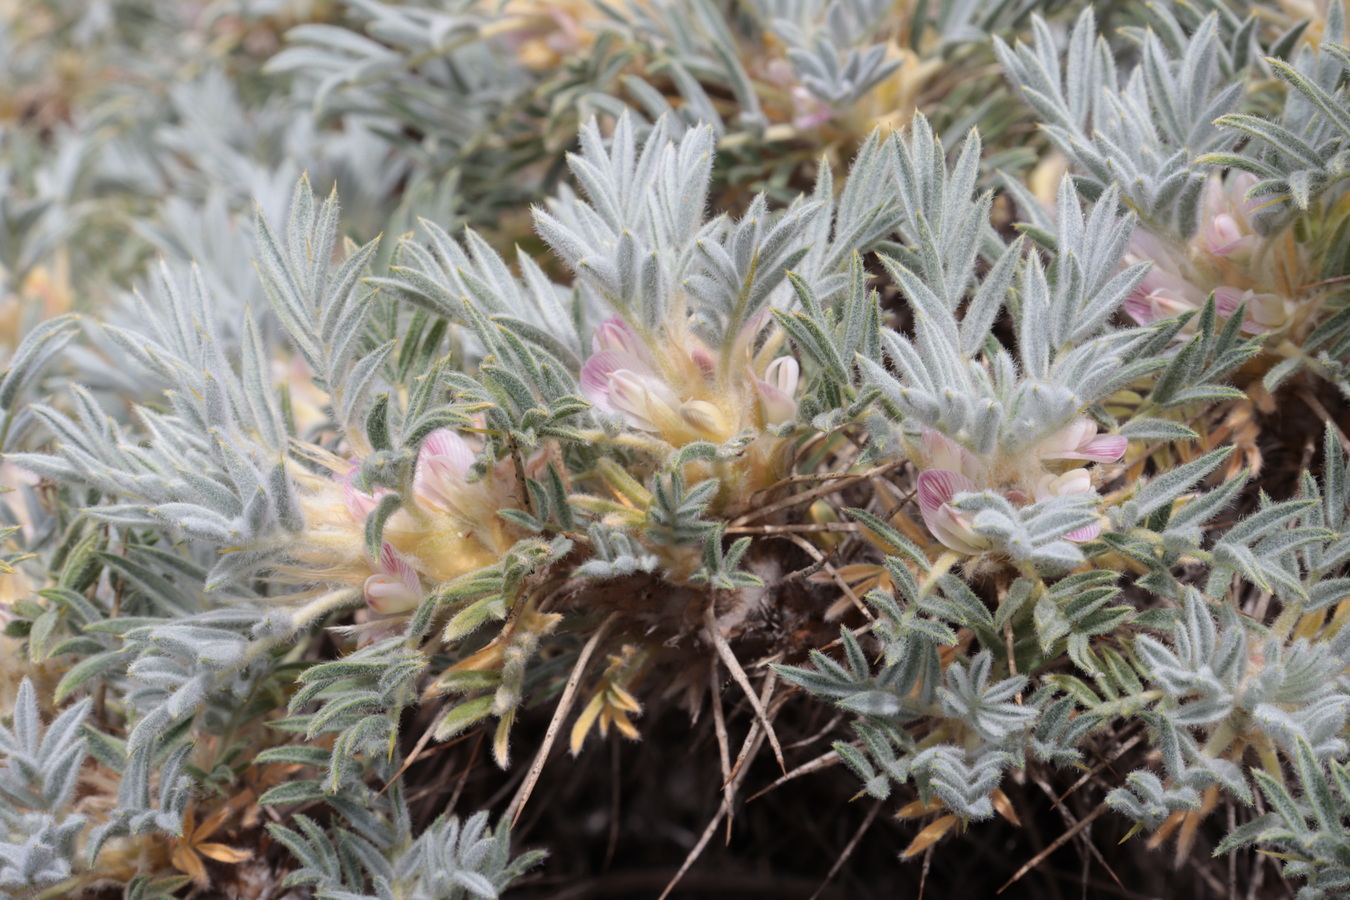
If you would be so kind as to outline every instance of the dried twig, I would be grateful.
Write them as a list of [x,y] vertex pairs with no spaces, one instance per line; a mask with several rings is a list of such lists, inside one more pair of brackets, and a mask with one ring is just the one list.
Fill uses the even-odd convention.
[[[715,733],[718,745],[719,757],[723,780],[724,801],[729,804],[731,798],[729,785],[732,778],[730,758],[729,741],[721,699],[718,657],[714,656],[710,658],[710,691],[712,695],[712,708]],[[732,815],[727,816],[727,841],[730,842],[731,835]]]
[[740,527],[778,512],[811,502],[826,496],[843,491],[852,486],[905,464],[905,460],[893,460],[862,473],[840,479],[833,483],[794,495],[783,500],[749,511],[730,523],[729,528]]
[[[754,720],[751,725],[738,757],[730,783],[733,790],[731,794],[725,794],[717,812],[707,826],[697,842],[658,899],[665,900],[705,849],[722,818],[729,813],[734,797],[734,792],[748,771],[748,767],[742,767],[742,762],[749,756],[754,753],[763,742],[765,733],[762,729],[759,720]],[[763,695],[760,699],[761,704],[767,704],[772,695],[774,680],[771,672],[765,683]]]
[[743,689],[758,719],[763,725],[776,758],[782,770],[787,771],[781,747],[765,709],[761,704],[744,670],[739,663],[717,624],[714,603],[710,601],[705,612],[705,629],[716,650],[732,676]]
[[1113,762],[1119,759],[1145,737],[1144,733],[1139,733],[1120,745],[1114,754],[1108,759],[1103,760],[1083,775],[1071,786],[1056,798],[1053,798],[1052,808],[1058,807],[1062,801]]
[[1324,423],[1332,428],[1345,452],[1350,454],[1350,438],[1311,391],[1306,388],[1299,389],[1299,396],[1309,408],[1321,418]]
[[[1121,889],[1126,890],[1124,885],[1105,859],[1100,850],[1090,837],[1091,828],[1086,828],[1083,834],[1083,842],[1091,854],[1102,866]],[[1066,806],[1057,804],[1053,787],[1044,778],[1035,778],[1035,782],[1045,795],[1056,803],[1059,812],[1071,829],[1076,825]],[[1088,877],[1088,857],[1084,856],[1083,881],[1085,885]]]
[[823,727],[813,734],[785,746],[785,751],[807,746],[819,740],[832,731],[844,717],[844,714],[841,712],[834,715]]
[[875,820],[883,805],[884,801],[878,799],[873,805],[866,818],[860,827],[850,840],[832,866],[817,891],[811,896],[810,900],[818,900],[834,876],[840,871]]
[[1009,887],[1037,866],[1051,854],[1073,838],[1093,821],[1108,809],[1104,802],[1097,806],[1094,810],[1058,837],[1049,845],[1021,867],[1011,878],[1000,887],[996,893],[1001,894]]
[[471,751],[469,759],[462,773],[456,782],[454,790],[445,808],[447,810],[453,811],[456,807],[466,785],[469,777],[475,766],[483,741],[486,736],[486,728],[481,728],[477,730],[478,737]]
[[729,535],[734,534],[767,535],[777,534],[833,532],[856,533],[861,529],[856,523],[846,522],[827,522],[814,524],[768,525],[728,527],[724,532]]
[[796,768],[780,777],[769,785],[747,798],[747,803],[795,779],[832,765],[840,761],[837,751],[832,750]]
[[787,538],[805,551],[828,573],[836,584],[869,622],[874,621],[875,617],[830,562],[828,557],[808,541],[794,534],[788,534]]
[[541,773],[563,721],[570,712],[581,679],[593,653],[608,630],[618,612],[610,614],[598,627],[584,646],[562,693],[539,750],[532,763],[520,788],[505,812],[515,825]]

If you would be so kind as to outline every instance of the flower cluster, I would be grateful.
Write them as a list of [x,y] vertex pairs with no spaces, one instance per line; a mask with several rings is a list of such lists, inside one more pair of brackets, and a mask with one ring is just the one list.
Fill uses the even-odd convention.
[[778,357],[764,364],[765,352],[752,356],[754,337],[768,318],[762,315],[730,350],[728,368],[720,368],[720,360],[693,335],[667,330],[645,342],[625,320],[613,316],[597,327],[592,343],[593,352],[581,370],[580,383],[584,395],[602,412],[622,416],[628,426],[657,436],[675,448],[697,441],[725,442],[747,431],[755,432],[792,421],[796,413],[795,395],[799,379],[799,365],[792,357]]
[[1149,324],[1200,309],[1212,293],[1219,317],[1227,319],[1244,307],[1243,331],[1252,334],[1286,330],[1298,316],[1298,303],[1312,279],[1305,251],[1287,235],[1270,237],[1259,234],[1252,219],[1268,200],[1248,196],[1257,179],[1245,172],[1227,176],[1211,175],[1204,185],[1200,210],[1200,230],[1190,241],[1180,245],[1137,227],[1125,259],[1128,264],[1147,261],[1154,265],[1125,305],[1125,311],[1139,324]]
[[[962,495],[991,490],[1018,504],[1036,503],[1057,496],[1094,494],[1093,470],[1079,463],[1116,463],[1125,455],[1127,439],[1118,435],[1099,435],[1097,423],[1081,417],[1037,444],[1023,458],[1022,468],[1010,476],[1007,465],[989,464],[952,439],[932,429],[924,429],[917,458],[922,466],[917,479],[917,498],[923,520],[931,532],[945,547],[967,555],[977,555],[992,548],[992,540],[976,532],[971,517],[953,505]],[[1070,531],[1065,538],[1077,542],[1091,541],[1102,532],[1099,522]]]
[[300,474],[310,490],[302,499],[308,525],[303,542],[293,551],[298,563],[295,577],[320,577],[361,587],[369,610],[378,617],[406,615],[427,596],[422,582],[441,584],[491,564],[515,542],[509,526],[496,516],[497,509],[513,505],[511,472],[498,470],[474,481],[470,475],[477,458],[474,448],[454,430],[438,429],[426,437],[420,446],[411,480],[411,503],[404,503],[386,522],[379,556],[372,558],[363,550],[366,522],[392,490],[381,486],[361,490],[362,462],[355,458],[341,459],[311,445],[304,452],[328,469],[331,477]]
[[[497,897],[538,855],[511,858],[511,838],[570,850],[545,884],[642,859],[684,874],[751,789],[774,787],[784,815],[738,823],[761,847],[788,847],[796,824],[832,810],[800,777],[835,759],[914,831],[902,859],[965,839],[971,822],[1077,809],[1080,843],[1154,895],[1168,888],[1146,854],[1165,839],[1222,895],[1225,865],[1189,853],[1197,838],[1277,850],[1313,900],[1350,886],[1350,443],[1343,432],[1350,392],[1350,54],[1342,1],[1112,5],[1123,28],[1099,34],[1094,11],[1047,0],[559,0],[222,4],[221,15],[144,0],[0,5],[0,652],[0,896],[31,899],[113,892],[135,900],[290,891],[351,899]],[[670,822],[628,829],[618,816],[672,787],[714,816],[682,866],[670,858]],[[858,883],[897,886],[894,852],[853,856]],[[857,822],[819,835],[848,858]],[[1014,858],[998,880],[1051,876]],[[994,895],[980,870],[965,893]],[[625,777],[633,765],[681,777]]]

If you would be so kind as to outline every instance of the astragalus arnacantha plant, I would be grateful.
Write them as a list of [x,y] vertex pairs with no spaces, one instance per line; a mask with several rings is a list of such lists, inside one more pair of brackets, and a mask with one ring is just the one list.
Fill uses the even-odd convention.
[[[338,205],[300,178],[287,212],[260,204],[252,239],[257,303],[221,305],[203,268],[165,262],[113,314],[50,318],[28,329],[0,380],[4,579],[9,727],[0,729],[0,891],[44,898],[115,889],[139,900],[198,891],[229,870],[238,896],[261,895],[256,874],[325,899],[494,897],[541,858],[511,852],[510,826],[531,823],[541,785],[584,767],[603,742],[637,741],[671,709],[688,713],[687,752],[716,760],[702,791],[716,811],[679,853],[690,867],[772,757],[789,792],[814,770],[842,762],[877,803],[894,800],[899,819],[922,821],[893,848],[906,858],[1037,812],[1033,791],[1088,799],[1012,880],[1107,815],[1151,845],[1275,851],[1311,898],[1345,888],[1350,640],[1350,486],[1340,397],[1345,352],[1338,149],[1345,111],[1339,7],[1332,5],[1320,49],[1298,48],[1294,65],[1257,60],[1298,45],[1228,15],[1151,14],[1159,31],[1138,31],[1138,66],[1123,82],[1089,12],[1071,30],[1064,77],[1053,27],[1036,18],[1033,45],[995,46],[1070,169],[1048,196],[984,168],[988,151],[974,128],[947,147],[919,113],[862,140],[847,172],[822,157],[807,190],[718,209],[718,123],[621,112],[580,128],[562,188],[532,208],[536,240],[506,260],[486,234],[426,220],[402,237],[350,242]],[[1283,479],[1245,466],[1256,440],[1236,423],[1293,397],[1317,414],[1275,445],[1301,453]],[[798,77],[819,95],[854,72],[858,95],[890,64],[855,52],[840,72],[797,48]],[[1263,82],[1246,113],[1240,103],[1264,65],[1308,101],[1271,116]],[[1281,136],[1297,128],[1312,156]],[[466,790],[490,811],[459,807]]]

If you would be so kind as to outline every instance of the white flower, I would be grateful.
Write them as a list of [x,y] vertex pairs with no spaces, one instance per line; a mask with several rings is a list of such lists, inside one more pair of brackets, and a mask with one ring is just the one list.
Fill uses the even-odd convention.
[[797,411],[795,396],[800,377],[800,366],[793,357],[780,357],[768,365],[763,379],[755,378],[751,372],[752,382],[760,401],[765,425],[776,425],[793,420]]

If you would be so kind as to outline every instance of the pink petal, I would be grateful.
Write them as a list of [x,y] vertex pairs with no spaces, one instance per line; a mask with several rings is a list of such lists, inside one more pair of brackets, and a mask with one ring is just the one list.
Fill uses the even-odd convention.
[[381,614],[404,612],[416,607],[422,600],[422,588],[420,578],[415,569],[386,541],[382,545],[377,573],[367,578],[364,587],[366,601],[373,610]]
[[790,397],[795,395],[800,379],[800,366],[793,357],[780,357],[769,364],[765,371],[764,381]]
[[455,472],[462,478],[467,476],[476,459],[476,454],[470,445],[455,431],[443,428],[432,432],[424,441],[419,452],[419,468],[422,464],[435,460]]
[[708,401],[694,400],[685,402],[679,406],[679,415],[682,421],[691,426],[705,438],[716,441],[725,440],[731,432],[731,426],[722,412],[716,405]]
[[747,319],[746,323],[742,327],[738,338],[745,339],[754,339],[770,320],[770,312],[768,307],[762,307]]
[[1222,318],[1230,318],[1251,292],[1244,292],[1237,289],[1221,285],[1214,290],[1215,305],[1216,313]]
[[1228,187],[1230,202],[1244,218],[1248,218],[1269,201],[1264,196],[1260,196],[1247,199],[1247,192],[1260,180],[1253,174],[1242,171],[1231,177]]
[[619,317],[609,317],[603,321],[594,334],[592,343],[594,352],[614,351],[621,352],[640,359],[645,358],[645,347],[636,334],[625,320]]
[[941,543],[951,549],[971,555],[979,554],[992,546],[989,539],[974,532],[967,517],[951,506],[950,502],[957,494],[975,492],[979,490],[971,480],[960,473],[937,469],[930,469],[919,473],[917,489],[921,515],[930,531]]
[[705,379],[710,379],[716,373],[717,367],[717,361],[713,354],[705,348],[700,346],[695,346],[690,353],[690,357],[699,369]]
[[1226,193],[1220,176],[1212,176],[1207,179],[1202,191],[1200,210],[1200,217],[1202,221],[1211,222],[1228,209],[1229,199]]
[[1077,455],[1069,458],[1077,458],[1106,463],[1112,463],[1121,459],[1125,453],[1128,445],[1128,439],[1119,435],[1099,435],[1079,446]]
[[611,376],[615,371],[624,370],[646,374],[651,374],[651,368],[645,361],[630,353],[618,350],[603,350],[594,354],[584,363],[580,375],[580,385],[584,396],[598,408],[606,412],[613,413],[617,411],[610,399]]
[[921,513],[926,520],[958,494],[979,491],[974,482],[960,473],[939,469],[928,469],[919,474],[917,484],[918,497]]
[[921,437],[921,442],[929,464],[938,469],[945,469],[951,471],[959,471],[962,467],[961,447],[936,430],[929,428],[924,428]]
[[1149,300],[1148,295],[1135,291],[1124,301],[1123,308],[1127,315],[1139,325],[1147,325],[1153,323],[1161,318],[1156,307]]
[[376,507],[380,496],[388,492],[384,489],[378,487],[373,495],[356,489],[355,479],[360,469],[359,463],[352,467],[342,479],[344,504],[352,518],[359,522],[363,522]]
[[1082,445],[1093,438],[1097,434],[1098,428],[1092,420],[1087,418],[1078,418],[1039,443],[1037,453],[1043,459],[1056,459],[1075,458]]
[[620,368],[610,374],[609,401],[613,409],[624,414],[632,426],[659,434],[661,429],[658,419],[662,417],[659,407],[664,407],[671,416],[678,415],[673,411],[680,402],[671,389],[653,375],[647,375]]
[[375,574],[366,579],[364,586],[365,600],[371,609],[380,615],[390,615],[408,611],[417,607],[421,600],[420,592],[413,592],[399,579],[383,574]]
[[927,465],[933,469],[951,471],[971,479],[984,477],[984,467],[982,462],[963,446],[934,429],[924,427],[921,439]]
[[1288,321],[1288,312],[1285,299],[1279,295],[1267,293],[1254,294],[1247,300],[1248,306],[1247,318],[1244,322],[1244,329],[1250,333],[1263,333],[1271,329],[1283,326]]
[[810,130],[831,120],[835,114],[835,110],[828,104],[822,101],[803,86],[797,85],[792,88],[790,92],[794,106],[794,112],[793,127],[800,131]]
[[396,577],[412,590],[420,592],[421,586],[420,579],[414,567],[396,551],[390,543],[384,542],[382,546],[379,567],[382,572]]
[[456,495],[463,489],[469,471],[475,460],[475,453],[468,443],[451,429],[438,429],[426,438],[420,449],[413,482],[413,493],[423,505],[444,509],[453,509]]
[[[1130,239],[1127,249],[1127,253],[1135,258],[1135,261],[1142,260],[1157,260],[1165,258],[1168,254],[1165,245],[1157,238],[1149,232],[1141,227],[1136,227]],[[1155,270],[1149,270],[1151,274]]]
[[1137,291],[1124,301],[1124,310],[1140,324],[1146,324],[1163,319],[1175,317],[1187,311],[1199,309],[1203,304],[1203,300],[1193,300],[1185,293],[1166,288],[1160,288],[1146,294],[1141,294]]
[[1064,536],[1066,540],[1074,542],[1084,542],[1092,540],[1099,536],[1102,530],[1101,522],[1096,522],[1070,532]]
[[925,521],[930,530],[941,543],[951,549],[970,555],[976,555],[988,549],[991,545],[991,540],[972,531],[968,518],[945,503],[931,518],[925,517]]
[[754,379],[752,383],[759,397],[763,411],[765,425],[778,425],[792,420],[796,416],[797,405],[793,397],[779,388],[763,380]]
[[1235,218],[1232,214],[1225,212],[1213,216],[1206,225],[1204,231],[1204,239],[1209,253],[1215,256],[1226,256],[1255,242],[1254,236],[1244,234]]

